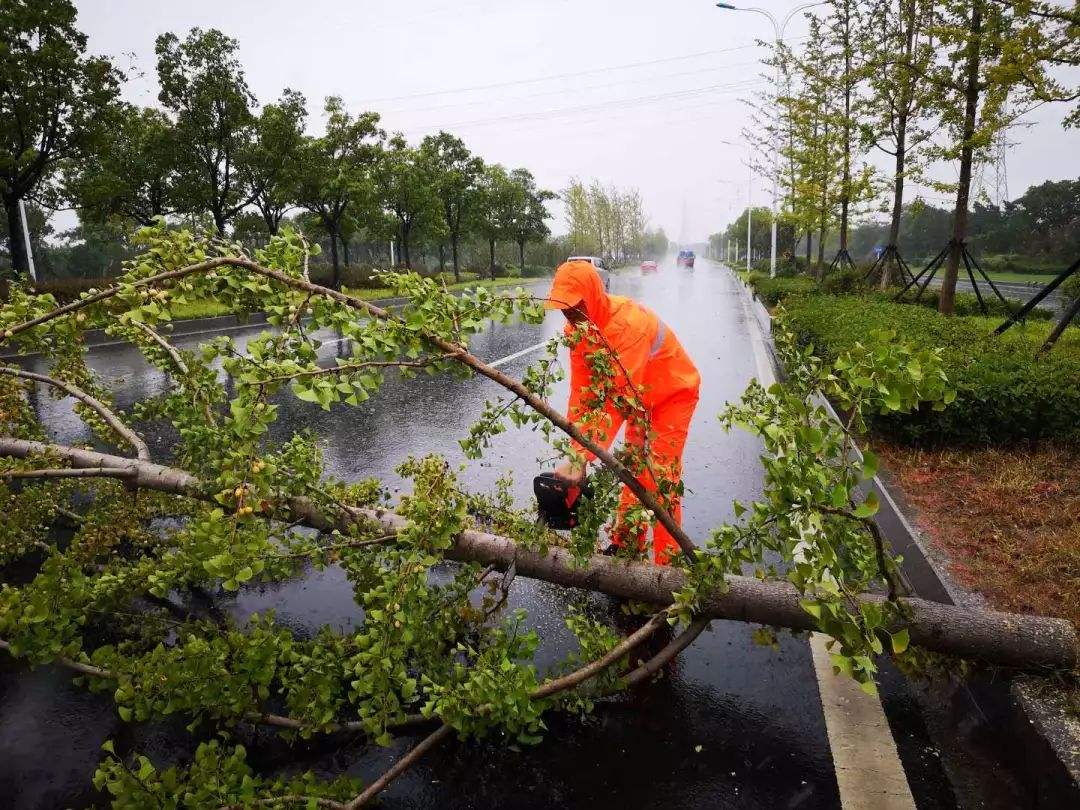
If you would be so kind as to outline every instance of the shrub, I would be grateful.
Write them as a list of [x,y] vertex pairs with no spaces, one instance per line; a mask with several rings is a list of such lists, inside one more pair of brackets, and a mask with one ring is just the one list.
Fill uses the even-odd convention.
[[786,307],[792,327],[803,343],[813,344],[821,355],[832,360],[877,329],[894,329],[901,340],[926,347],[942,347],[945,371],[957,391],[956,401],[943,411],[921,410],[912,414],[886,414],[872,419],[873,427],[881,433],[906,441],[929,444],[980,444],[1047,438],[1080,441],[1080,329],[1069,329],[1049,355],[1036,355],[1051,326],[1046,322],[1015,327],[1001,336],[990,336],[999,319],[979,317],[943,317],[929,308],[908,306],[868,298],[805,296],[789,298]]
[[821,283],[821,292],[831,294],[841,294],[845,295],[858,293],[868,289],[862,280],[867,271],[849,267],[845,269],[836,271],[826,276]]
[[803,276],[788,278],[781,277],[771,278],[765,273],[752,272],[745,278],[760,300],[768,307],[773,307],[791,295],[802,295],[815,293],[817,289],[817,284],[815,280],[809,277]]
[[509,278],[521,278],[523,274],[520,267],[513,265],[507,265],[504,269],[504,277]]
[[[1024,305],[1024,301],[1012,300],[1000,301],[985,285],[981,285],[988,316],[1002,318],[1019,311]],[[954,300],[954,314],[960,316],[978,316],[983,314],[976,295],[972,293],[956,293]],[[927,289],[916,304],[935,310],[939,308],[940,289]],[[1049,310],[1036,308],[1027,317],[1034,320],[1043,320],[1053,318],[1053,313]],[[913,294],[910,290],[905,297],[906,302],[914,302]],[[890,301],[895,293],[890,293],[885,295]]]
[[1080,298],[1080,271],[1077,271],[1065,281],[1060,288],[1064,297],[1067,302],[1072,302]]
[[541,265],[526,265],[522,271],[522,276],[526,278],[543,278],[553,276],[554,268]]

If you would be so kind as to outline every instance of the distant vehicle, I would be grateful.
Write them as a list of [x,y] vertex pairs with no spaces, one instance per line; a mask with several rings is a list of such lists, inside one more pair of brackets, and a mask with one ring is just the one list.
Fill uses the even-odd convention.
[[566,261],[586,261],[591,263],[596,268],[597,272],[604,284],[605,291],[610,289],[610,272],[607,268],[602,258],[593,256],[571,256]]
[[695,253],[691,250],[681,250],[678,255],[677,260],[677,266],[684,267],[693,268],[695,260]]
[[658,268],[657,261],[647,260],[641,263],[640,268],[642,273],[653,273],[657,272]]

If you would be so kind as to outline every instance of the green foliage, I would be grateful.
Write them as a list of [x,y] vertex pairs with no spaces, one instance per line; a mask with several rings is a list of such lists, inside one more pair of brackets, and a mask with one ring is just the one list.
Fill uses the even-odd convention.
[[[169,426],[176,436],[170,460],[191,477],[162,473],[172,489],[132,495],[125,480],[32,478],[0,485],[0,561],[26,566],[25,578],[0,584],[0,635],[13,655],[35,665],[59,661],[78,667],[89,687],[110,695],[124,724],[174,718],[225,734],[240,723],[270,723],[288,740],[347,730],[389,746],[397,729],[423,714],[466,736],[537,744],[548,710],[590,711],[597,696],[616,687],[628,663],[619,662],[572,692],[545,694],[534,663],[539,639],[520,612],[504,615],[510,576],[446,560],[466,529],[490,528],[535,551],[559,543],[578,564],[593,555],[600,530],[613,520],[620,485],[610,468],[592,475],[593,494],[581,505],[579,526],[565,539],[537,526],[534,513],[515,507],[508,478],[489,493],[468,493],[444,458],[410,458],[396,470],[409,483],[392,507],[403,524],[392,533],[377,514],[389,501],[378,481],[346,483],[326,478],[317,437],[304,433],[275,438],[276,398],[287,393],[330,410],[354,407],[379,390],[386,372],[467,378],[471,369],[452,360],[491,321],[540,323],[545,311],[527,291],[480,288],[455,296],[440,281],[410,273],[383,273],[378,280],[404,301],[388,318],[304,280],[311,249],[288,227],[252,255],[266,273],[224,262],[237,247],[156,222],[135,235],[144,252],[126,263],[113,295],[85,306],[29,328],[22,325],[55,309],[54,299],[16,287],[0,314],[0,336],[8,347],[41,354],[49,373],[110,402],[109,389],[86,367],[83,338],[89,323],[106,322],[106,333],[135,347],[166,381],[160,394],[137,404],[124,418]],[[792,375],[787,386],[752,387],[722,416],[726,425],[743,425],[764,441],[766,489],[761,503],[735,507],[743,522],[720,528],[692,565],[669,622],[690,621],[702,599],[724,587],[724,575],[754,564],[770,577],[779,558],[820,628],[837,640],[835,664],[872,689],[875,655],[904,647],[903,618],[892,602],[853,611],[847,596],[891,580],[896,566],[875,545],[869,521],[877,504],[857,496],[855,487],[873,474],[874,460],[852,461],[851,435],[869,420],[948,402],[940,351],[898,344],[894,332],[851,344],[827,364],[779,329],[778,341]],[[200,747],[192,763],[163,768],[134,751],[119,757],[110,746],[95,778],[117,807],[226,805],[297,794],[307,803],[355,795],[356,785],[303,777],[277,782],[253,773],[242,752],[211,741]],[[355,626],[301,635],[272,616],[197,618],[175,609],[193,589],[216,598],[332,564],[345,572],[359,609]],[[580,425],[587,435],[617,414],[645,436],[651,430],[637,392],[596,330],[584,324],[551,340],[548,351],[520,380],[528,392],[545,399],[560,375],[558,349],[582,346],[592,376]],[[227,336],[210,337],[195,350],[171,348],[163,334],[182,308],[210,299],[236,312],[265,311],[270,328],[239,346]],[[507,424],[542,431],[562,458],[578,457],[582,449],[554,436],[553,422],[515,395],[491,401],[462,445],[468,457],[479,458]],[[566,619],[580,650],[550,670],[554,675],[598,659],[619,643],[616,631],[575,610]],[[15,439],[45,438],[23,386],[0,374],[0,429]],[[352,353],[327,369],[319,366],[317,333],[343,334]],[[658,517],[638,504],[614,523],[613,536],[648,528]],[[102,444],[122,441],[99,415],[80,407],[78,413]],[[63,467],[61,458],[35,456],[3,462],[3,471]],[[837,426],[816,402],[827,394],[852,412],[851,423]],[[649,459],[633,446],[616,455],[630,476],[641,476]],[[668,505],[682,484],[659,470],[659,501]],[[52,529],[64,507],[73,526],[63,539]],[[627,542],[622,555],[639,558],[637,543]]]
[[[802,606],[816,621],[818,628],[832,637],[834,667],[857,680],[868,692],[874,692],[875,656],[903,640],[902,615],[894,602],[856,604],[850,597],[884,583],[891,593],[898,569],[869,523],[878,507],[875,495],[864,498],[857,487],[876,474],[876,459],[869,453],[860,462],[853,453],[853,434],[876,414],[909,414],[923,406],[942,410],[953,395],[943,370],[940,351],[897,343],[895,332],[873,332],[827,363],[819,359],[810,347],[798,345],[783,312],[773,326],[777,349],[788,371],[788,381],[765,388],[753,381],[738,404],[729,406],[719,417],[726,428],[742,427],[760,438],[765,446],[763,500],[750,505],[736,504],[735,511],[742,521],[714,530],[707,552],[691,568],[690,586],[678,595],[676,605],[684,616],[700,596],[716,587],[723,573],[740,573],[745,566],[755,566],[760,577],[775,577],[780,566],[767,560],[780,558],[786,578],[803,594]],[[822,395],[833,399],[848,415],[846,424],[837,423],[821,402]],[[773,643],[772,635],[760,635],[762,642]]]
[[791,295],[811,294],[818,290],[818,283],[812,278],[806,276],[769,278],[767,273],[755,273],[750,274],[746,277],[758,298],[768,307],[774,307]]
[[827,274],[822,280],[820,286],[821,292],[834,295],[843,295],[854,294],[865,290],[866,286],[863,279],[867,271],[857,268],[846,268]]
[[964,317],[945,318],[928,309],[865,299],[820,296],[788,300],[790,326],[804,345],[811,345],[826,358],[837,358],[878,329],[890,329],[915,345],[942,347],[943,368],[957,391],[956,402],[944,412],[884,413],[871,418],[874,428],[904,440],[931,443],[980,443],[1045,438],[1080,439],[1080,389],[1075,385],[1080,376],[1080,337],[1074,328],[1065,334],[1053,352],[1041,357],[1036,354],[1051,327],[1047,322],[1032,323],[993,337],[990,333],[1001,321],[996,318]]
[[295,796],[347,800],[356,795],[362,787],[357,780],[344,778],[325,783],[309,772],[288,779],[268,780],[257,775],[247,763],[245,749],[240,744],[228,749],[215,739],[199,745],[189,766],[160,769],[145,755],[117,756],[114,741],[109,740],[101,747],[108,755],[100,764],[93,778],[94,786],[108,795],[112,810],[140,810],[150,806],[170,810],[197,810],[210,807],[247,806],[257,801],[275,806],[286,806],[270,801],[276,797]]

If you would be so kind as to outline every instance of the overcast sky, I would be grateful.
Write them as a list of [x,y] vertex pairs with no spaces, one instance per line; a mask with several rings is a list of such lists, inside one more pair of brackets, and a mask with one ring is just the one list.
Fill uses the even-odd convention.
[[[763,16],[719,10],[709,0],[415,0],[77,0],[79,27],[88,34],[90,51],[111,55],[129,76],[124,98],[143,105],[157,105],[153,43],[161,32],[216,27],[238,40],[248,83],[261,104],[273,100],[287,87],[301,91],[309,101],[309,130],[321,131],[321,101],[330,94],[342,96],[351,110],[375,109],[388,130],[402,130],[413,142],[442,128],[457,134],[483,159],[531,169],[542,185],[559,191],[573,177],[640,188],[652,220],[674,239],[697,240],[720,229],[743,209],[747,199],[746,150],[740,135],[749,114],[744,100],[763,85],[756,39],[771,36],[772,27]],[[1033,126],[1013,132],[1006,167],[1010,196],[1017,196],[1032,183],[1080,176],[1080,133],[1060,128],[1064,107],[1047,107],[1031,117]],[[797,2],[756,1],[781,19]],[[787,28],[786,39],[805,37],[805,25],[799,14]],[[753,203],[768,204],[768,193],[756,179]],[[952,167],[940,167],[940,179],[956,179]]]

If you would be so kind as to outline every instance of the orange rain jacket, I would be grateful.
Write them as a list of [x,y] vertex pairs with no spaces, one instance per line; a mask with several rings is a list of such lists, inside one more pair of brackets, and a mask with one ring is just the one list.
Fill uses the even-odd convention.
[[[649,445],[654,466],[669,471],[677,480],[681,469],[681,457],[700,387],[699,372],[673,332],[649,309],[626,297],[607,294],[594,267],[586,260],[563,263],[557,270],[545,307],[549,309],[582,308],[627,372],[617,369],[616,384],[625,384],[628,377],[648,414],[653,435]],[[585,403],[592,373],[585,357],[602,346],[602,341],[579,340],[571,354],[571,370],[568,418],[576,424],[588,408]],[[613,406],[605,404],[605,424],[590,426],[588,433],[602,448],[609,449],[625,418]],[[662,564],[677,547],[667,531],[658,524],[654,530],[654,558]],[[638,435],[639,431],[628,427],[626,440],[628,444],[643,444],[645,437]],[[624,489],[619,512],[624,512],[635,500],[628,489]],[[647,473],[638,479],[649,489],[655,491],[656,484]],[[595,456],[577,444],[576,449],[590,462]],[[680,520],[681,510],[677,501],[672,506],[675,519]],[[575,326],[567,324],[567,333],[571,335]]]

